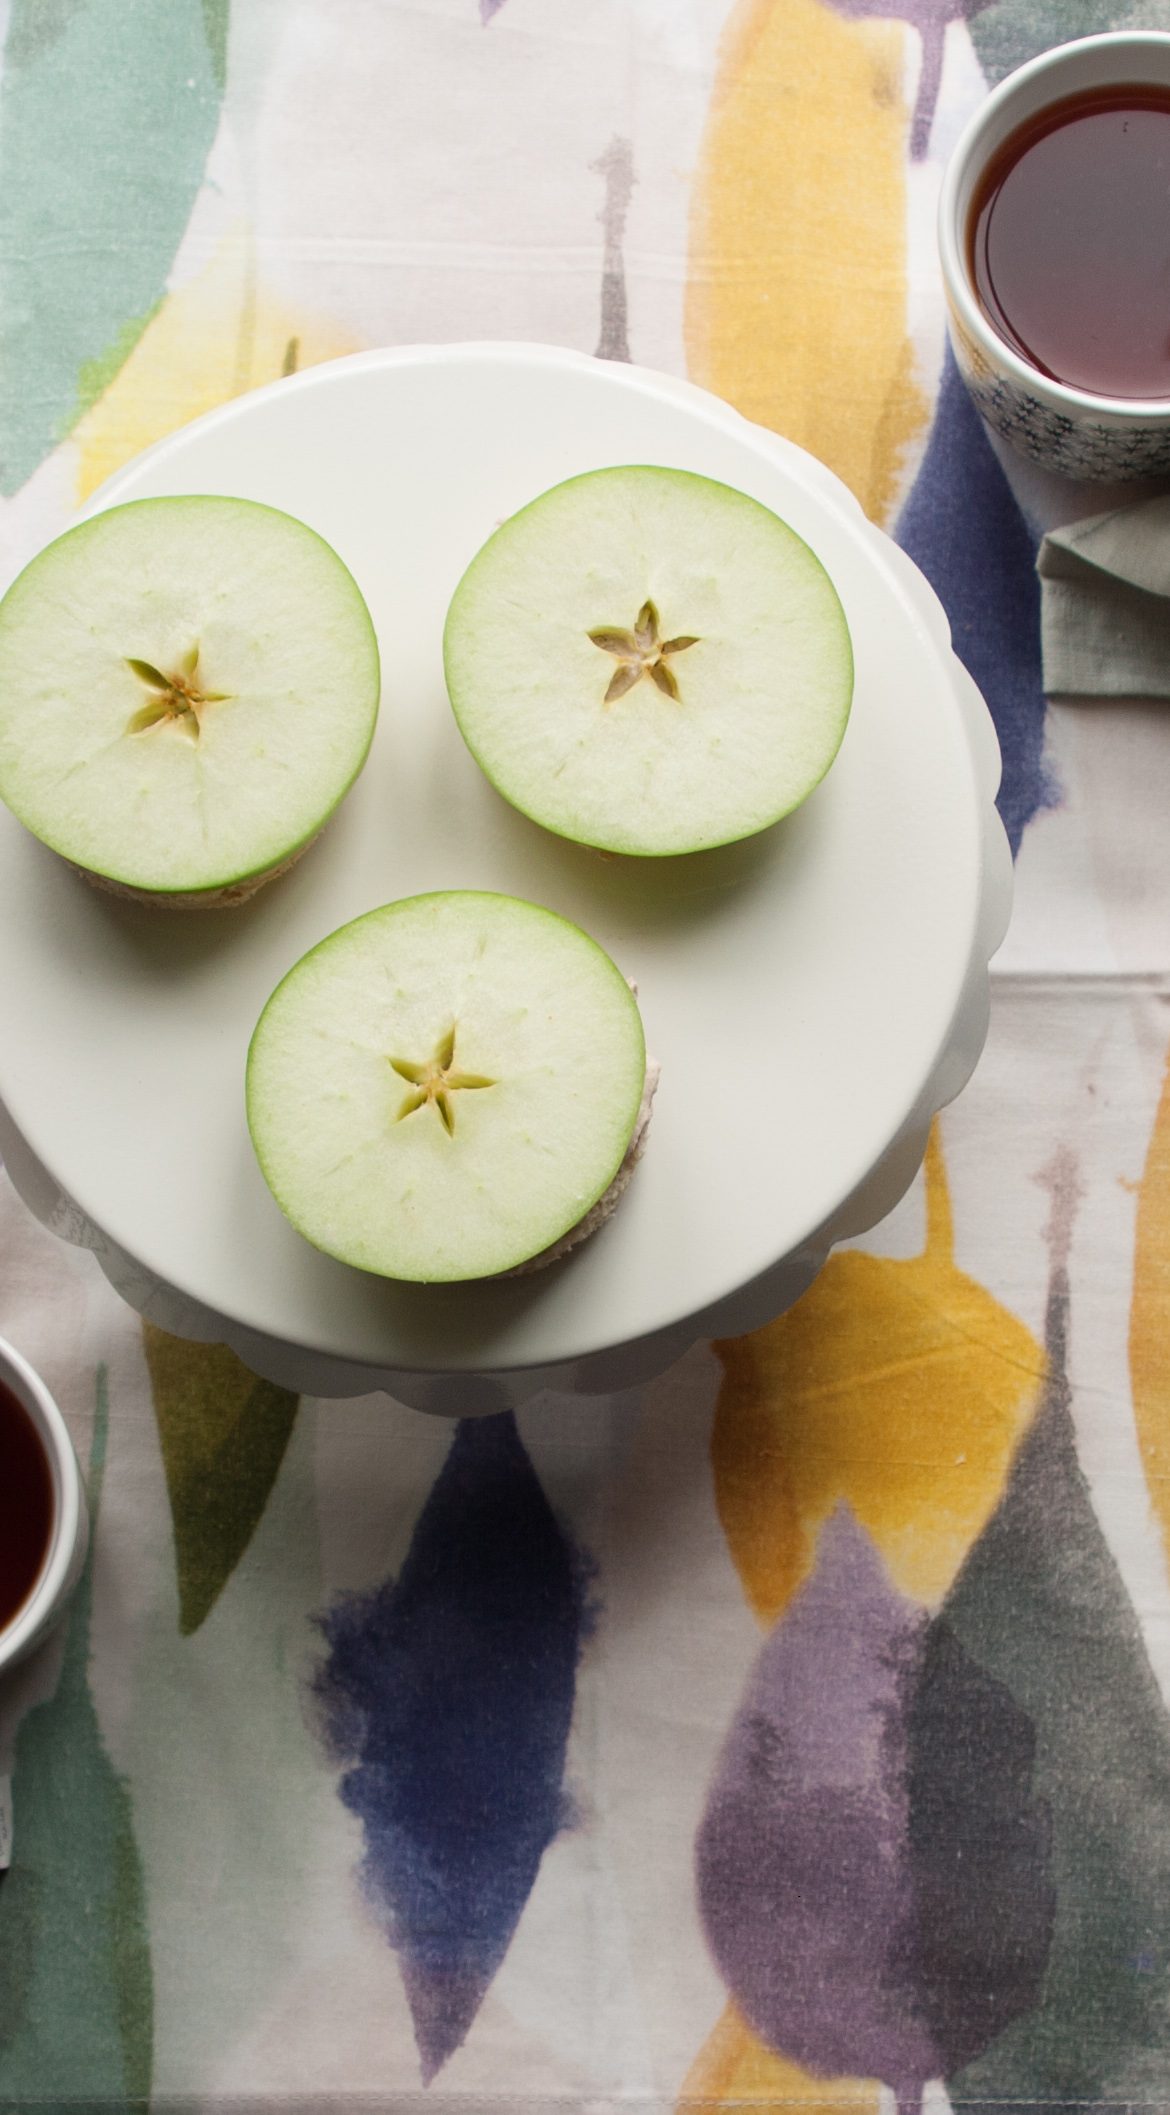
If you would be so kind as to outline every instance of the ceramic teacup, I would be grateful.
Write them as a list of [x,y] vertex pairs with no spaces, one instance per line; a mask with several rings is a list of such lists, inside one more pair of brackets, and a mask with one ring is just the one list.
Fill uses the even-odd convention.
[[88,1546],[89,1516],[82,1476],[65,1421],[53,1397],[27,1360],[6,1341],[0,1338],[0,1379],[25,1409],[45,1453],[52,1486],[52,1525],[41,1567],[23,1603],[0,1632],[0,1676],[39,1644],[63,1611],[69,1596],[81,1576]]
[[[1060,383],[1039,371],[999,335],[978,300],[969,268],[968,226],[972,204],[990,160],[1017,129],[1063,98],[1112,87],[1154,86],[1170,90],[1170,33],[1116,32],[1069,42],[1035,58],[1002,80],[970,120],[955,147],[944,176],[939,209],[939,244],[952,344],[960,371],[987,426],[1045,469],[1073,479],[1123,481],[1170,472],[1170,399],[1109,398]],[[1093,288],[1086,280],[1085,303],[1093,300]]]

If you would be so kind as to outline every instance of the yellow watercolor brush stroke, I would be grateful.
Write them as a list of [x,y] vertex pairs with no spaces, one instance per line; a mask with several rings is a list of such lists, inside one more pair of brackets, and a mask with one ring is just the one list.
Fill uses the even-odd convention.
[[816,2078],[771,2052],[755,2035],[730,2001],[686,2077],[678,2102],[678,2115],[698,2115],[714,2106],[751,2108],[753,2115],[782,2115],[786,2109],[822,2110],[824,2115],[877,2115],[881,2105],[880,2086],[872,2081]]
[[244,231],[226,238],[201,273],[168,297],[111,383],[78,424],[75,436],[79,450],[79,499],[86,499],[105,479],[149,445],[199,415],[256,386],[298,368],[358,349],[355,342],[320,320],[294,314],[255,291],[250,243]]
[[1168,1066],[1138,1196],[1129,1344],[1132,1394],[1139,1444],[1151,1499],[1170,1557],[1170,1070]]
[[900,22],[846,21],[820,0],[742,0],[725,35],[694,191],[685,324],[690,374],[744,413],[810,449],[842,477],[874,520],[887,523],[903,492],[904,458],[930,416],[930,402],[917,381],[907,321],[906,167],[910,118],[901,84],[907,30]]
[[1037,1404],[1045,1368],[1044,1353],[1028,1329],[955,1265],[950,1201],[937,1125],[926,1157],[927,1237],[923,1255],[903,1261],[849,1251],[832,1256],[809,1292],[789,1313],[752,1335],[715,1345],[725,1370],[712,1435],[715,1493],[721,1521],[748,1599],[760,1621],[770,1626],[811,1567],[819,1526],[843,1498],[880,1550],[896,1586],[929,1605],[943,1597],[1002,1493],[1011,1459]]

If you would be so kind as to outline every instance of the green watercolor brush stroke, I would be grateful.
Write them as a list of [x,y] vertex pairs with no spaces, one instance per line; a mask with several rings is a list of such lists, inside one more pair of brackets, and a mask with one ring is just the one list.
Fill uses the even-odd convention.
[[20,488],[94,400],[96,378],[103,387],[122,364],[161,301],[217,129],[226,70],[228,0],[13,0],[0,92],[0,491],[8,497]]
[[1050,1308],[1051,1379],[1041,1413],[1021,1449],[1000,1506],[967,1561],[942,1610],[968,1653],[1018,1700],[1037,1728],[1033,1790],[1049,1809],[1056,1921],[1042,1998],[947,2085],[955,2115],[994,2106],[1003,2115],[1066,2106],[1165,2107],[1170,2067],[1170,1723],[1151,1669],[1138,1622],[1100,1528],[1077,1456],[1064,1361],[1068,1292],[1057,1291]]
[[216,83],[221,96],[226,88],[228,41],[230,17],[230,0],[202,0],[205,33]]
[[265,1509],[297,1415],[298,1396],[252,1374],[226,1346],[184,1341],[144,1323],[143,1336],[173,1521],[181,1634],[192,1635],[207,1617],[247,1548]]
[[[60,1678],[54,1696],[29,1712],[17,1735],[13,1782],[15,1863],[0,1887],[0,2107],[101,2107],[104,2115],[122,2115],[144,2106],[150,2094],[153,2038],[153,1989],[142,1869],[134,1834],[130,1797],[106,1753],[89,1686],[93,1547],[71,1609]],[[96,1527],[109,1423],[105,1368],[98,1371],[96,1414],[89,1480],[91,1517]]]

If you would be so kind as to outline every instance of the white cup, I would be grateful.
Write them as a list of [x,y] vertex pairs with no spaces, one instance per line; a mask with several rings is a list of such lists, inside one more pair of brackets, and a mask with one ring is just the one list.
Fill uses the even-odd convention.
[[[1170,469],[1170,399],[1112,399],[1057,382],[1037,370],[999,336],[980,304],[969,272],[967,230],[972,202],[989,161],[1017,128],[1063,98],[1106,87],[1152,85],[1170,89],[1170,34],[1124,31],[1079,39],[1040,55],[1003,79],[972,117],[957,142],[945,172],[940,199],[938,233],[951,339],[959,369],[978,409],[990,429],[1047,470],[1075,479],[1120,481],[1166,474]],[[1092,286],[1085,284],[1086,304],[1094,299]]]
[[40,1570],[25,1601],[0,1633],[0,1675],[38,1645],[62,1613],[84,1567],[89,1535],[89,1518],[83,1479],[65,1422],[49,1390],[25,1359],[7,1342],[0,1338],[0,1378],[25,1409],[44,1448],[52,1482],[53,1522],[48,1545]]

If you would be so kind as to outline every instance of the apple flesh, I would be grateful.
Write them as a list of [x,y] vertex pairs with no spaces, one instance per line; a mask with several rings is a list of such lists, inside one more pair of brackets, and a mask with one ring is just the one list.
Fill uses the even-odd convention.
[[372,622],[357,585],[337,554],[306,525],[272,508],[233,498],[186,496],[136,501],[98,514],[61,536],[28,565],[0,602],[0,797],[31,832],[102,887],[154,902],[211,906],[239,901],[292,862],[321,829],[362,767],[373,735],[379,700],[379,656]]
[[629,1143],[619,1168],[606,1189],[586,1214],[572,1225],[564,1235],[534,1256],[503,1274],[509,1277],[524,1276],[548,1267],[582,1244],[611,1217],[625,1191],[643,1153],[661,1071],[658,1061],[647,1055],[642,1098]]
[[498,1276],[555,1251],[632,1168],[649,1113],[645,1043],[636,997],[609,956],[580,929],[545,908],[487,892],[455,891],[410,898],[369,912],[324,940],[292,968],[269,999],[251,1039],[246,1078],[247,1120],[260,1168],[277,1202],[297,1231],[327,1254],[371,1273],[424,1283]]
[[846,616],[828,574],[803,539],[764,506],[722,483],[674,469],[631,466],[596,471],[561,483],[502,524],[475,557],[455,590],[445,625],[444,660],[449,697],[463,737],[488,778],[510,803],[558,835],[615,852],[656,856],[690,852],[753,835],[804,801],[828,770],[843,737],[852,699],[853,661]]

